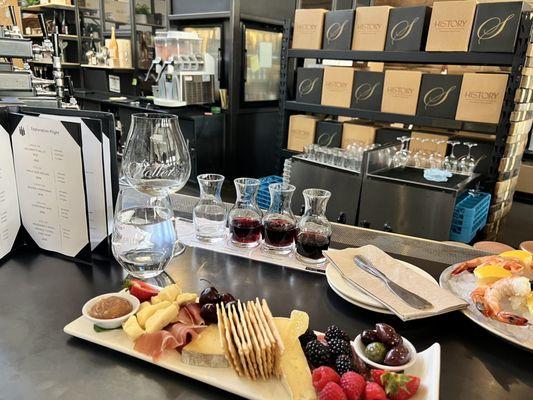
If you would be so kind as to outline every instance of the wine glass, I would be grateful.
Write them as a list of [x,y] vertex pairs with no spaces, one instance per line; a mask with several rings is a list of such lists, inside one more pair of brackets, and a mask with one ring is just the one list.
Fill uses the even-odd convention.
[[461,142],[457,141],[448,141],[448,143],[451,147],[451,150],[449,155],[445,157],[443,165],[444,169],[449,172],[457,172],[458,162],[458,160],[454,153],[455,146]]
[[401,167],[406,165],[408,161],[408,152],[406,144],[409,142],[410,138],[406,136],[400,136],[402,137],[397,137],[396,139],[401,142],[401,146],[400,150],[397,151],[393,157],[392,162],[394,167]]
[[472,142],[464,142],[463,144],[468,147],[468,154],[463,158],[461,160],[459,164],[459,168],[462,173],[469,174],[473,174],[476,166],[476,161],[471,155],[472,146],[473,147],[475,147],[479,144]]
[[[140,192],[153,196],[152,206],[160,205],[162,199],[182,189],[188,181],[191,170],[191,163],[189,151],[179,126],[177,116],[169,114],[141,113],[132,115],[132,122],[125,146],[122,166],[123,174],[128,184]],[[178,254],[184,251],[185,246],[178,241],[178,250],[173,254]]]

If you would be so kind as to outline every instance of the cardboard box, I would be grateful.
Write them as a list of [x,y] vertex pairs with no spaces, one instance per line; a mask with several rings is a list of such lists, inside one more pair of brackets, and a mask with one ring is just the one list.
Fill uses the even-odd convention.
[[422,79],[419,98],[418,102],[417,115],[440,118],[456,119],[455,118],[461,88],[462,76],[458,75],[428,74],[423,74]]
[[331,11],[325,14],[325,21],[322,48],[330,50],[349,50],[351,46],[353,32],[354,18],[354,10],[339,10],[337,11]]
[[312,116],[302,115],[291,115],[289,122],[288,140],[287,149],[302,152],[305,146],[314,143],[316,130],[317,118]]
[[295,11],[294,30],[292,48],[299,49],[321,49],[324,23],[324,16],[327,10],[323,9],[297,9]]
[[423,49],[424,45],[423,41],[427,35],[427,31],[429,26],[430,8],[425,6],[417,6],[415,7],[408,7],[394,8],[389,11],[389,16],[387,36],[385,50],[390,51],[419,51]]
[[322,91],[323,79],[323,68],[298,68],[297,73],[296,101],[300,102],[316,104],[320,104]]
[[375,7],[358,7],[356,13],[352,45],[352,50],[373,51],[382,51],[384,50],[387,33],[387,29],[389,16],[390,6],[379,6]]
[[385,74],[383,94],[381,106],[381,111],[384,112],[408,115],[414,115],[416,114],[420,85],[422,76],[422,72],[418,71],[392,70],[387,70]]
[[433,4],[433,9],[427,38],[426,51],[467,51],[469,44],[476,7],[476,1],[447,1],[443,2],[437,2]]
[[498,123],[499,121],[508,78],[507,74],[473,73],[467,73],[463,75],[463,80],[456,115],[456,120],[491,123]]
[[365,125],[353,123],[343,123],[342,140],[341,148],[346,149],[350,144],[357,143],[355,144],[366,146],[374,143],[377,129],[379,129],[375,126],[369,125]]
[[384,73],[378,72],[357,71],[354,78],[353,91],[351,102],[351,108],[375,111],[380,111],[383,89],[384,77]]
[[322,89],[321,104],[325,105],[349,108],[351,103],[351,96],[354,77],[354,69],[349,67],[325,67],[324,72],[323,85]]
[[335,121],[319,121],[317,124],[315,139],[315,144],[326,147],[338,148],[341,147],[342,139],[343,124],[339,122]]
[[[412,154],[416,154],[419,150],[427,153],[437,153],[445,157],[447,149],[447,144],[448,136],[428,133],[422,132],[412,132],[411,137],[412,140],[409,143],[409,149]],[[442,143],[436,143],[435,140],[440,140]],[[420,139],[429,139],[423,142]]]
[[516,190],[521,192],[533,194],[533,163],[526,162],[521,165],[520,172],[518,178],[518,182],[516,188]]
[[515,45],[521,18],[521,13],[524,6],[524,2],[495,2],[479,4],[477,7],[470,43],[470,51],[477,52],[514,52]]

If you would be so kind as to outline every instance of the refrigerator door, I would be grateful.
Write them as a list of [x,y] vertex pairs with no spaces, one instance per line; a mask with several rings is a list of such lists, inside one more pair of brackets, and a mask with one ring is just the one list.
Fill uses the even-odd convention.
[[279,99],[280,65],[282,37],[282,33],[271,30],[262,29],[254,27],[248,27],[244,25],[244,98],[244,102],[275,101]]

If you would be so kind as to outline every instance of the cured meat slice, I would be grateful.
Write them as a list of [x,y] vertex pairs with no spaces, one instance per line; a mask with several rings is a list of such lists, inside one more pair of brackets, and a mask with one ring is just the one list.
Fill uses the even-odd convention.
[[159,358],[165,349],[174,349],[178,347],[178,341],[173,334],[164,330],[153,332],[154,333],[145,333],[136,340],[134,347],[135,350],[143,354],[151,356],[155,362]]
[[182,348],[193,340],[199,333],[199,332],[207,327],[206,325],[189,325],[178,322],[174,324],[167,327],[168,331],[173,335],[176,340],[177,344],[176,349],[181,353]]
[[188,303],[180,307],[180,311],[178,315],[178,322],[187,325],[204,325],[204,319],[200,316],[200,312],[201,306],[197,303]]

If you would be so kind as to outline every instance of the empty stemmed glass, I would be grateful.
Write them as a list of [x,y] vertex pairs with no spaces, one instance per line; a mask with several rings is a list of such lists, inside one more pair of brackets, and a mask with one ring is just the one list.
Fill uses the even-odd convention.
[[469,174],[473,174],[476,166],[476,161],[471,155],[471,151],[472,147],[474,147],[478,145],[477,143],[469,142],[464,142],[463,144],[468,147],[468,154],[464,157],[463,157],[459,163],[459,169],[462,173]]
[[455,146],[461,143],[458,141],[449,141],[447,142],[451,147],[450,154],[444,158],[443,168],[447,171],[450,172],[457,172],[458,168],[458,160],[454,153]]
[[435,145],[435,149],[431,153],[429,157],[428,161],[430,168],[435,168],[440,169],[442,166],[443,162],[443,158],[442,154],[438,151],[440,145],[445,143],[445,141],[440,139],[431,139],[430,141]]
[[392,162],[394,167],[401,167],[406,166],[409,158],[409,155],[407,147],[407,143],[411,140],[408,136],[400,136],[402,137],[397,137],[396,139],[401,142],[401,146],[400,150],[397,151],[393,157]]

